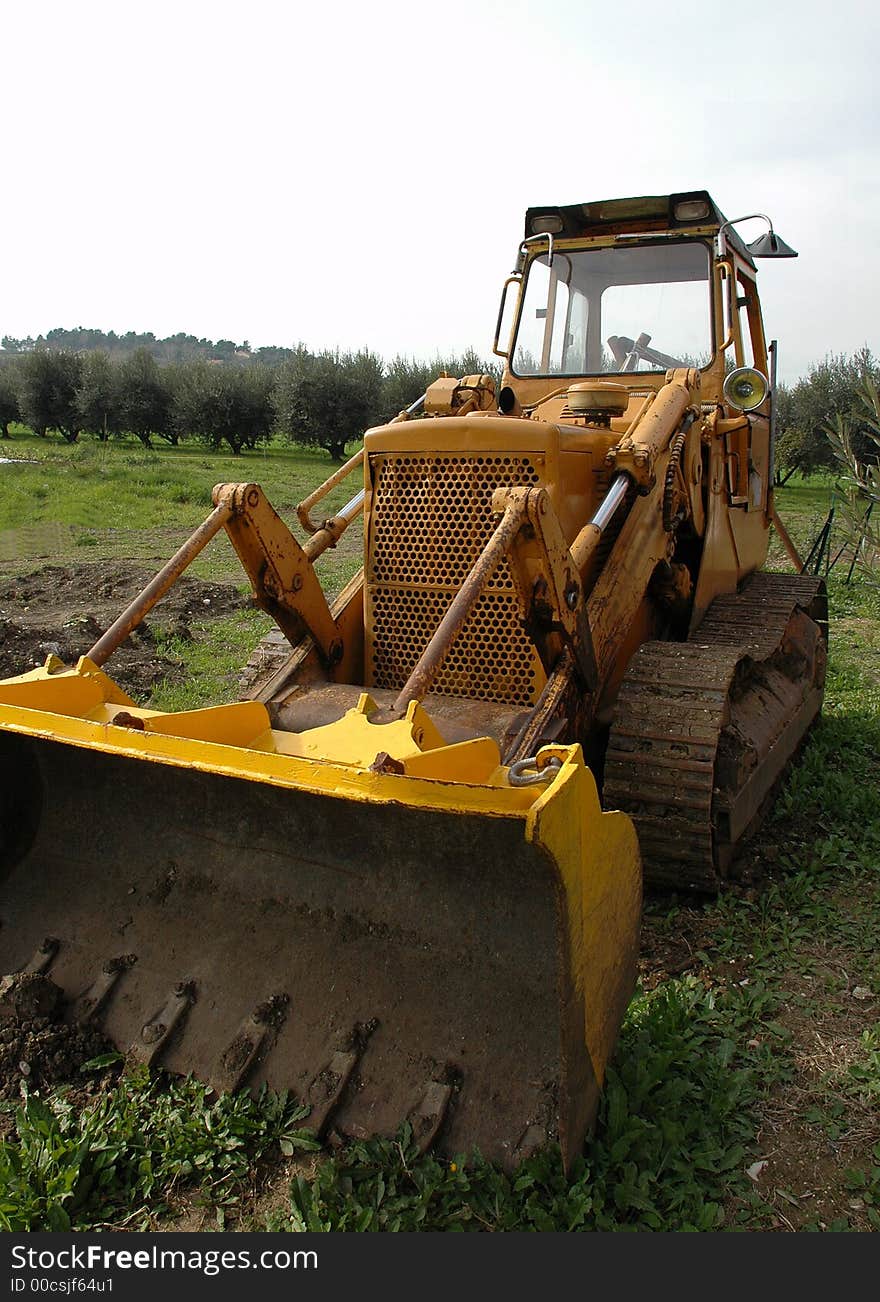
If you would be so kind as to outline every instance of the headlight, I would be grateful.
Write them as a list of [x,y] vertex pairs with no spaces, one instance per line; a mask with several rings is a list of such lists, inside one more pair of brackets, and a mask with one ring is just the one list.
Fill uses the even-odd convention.
[[673,208],[673,216],[676,221],[683,222],[694,222],[710,217],[710,204],[703,199],[677,201]]
[[745,367],[730,372],[724,381],[723,390],[724,397],[731,406],[743,411],[751,411],[761,406],[769,393],[769,385],[765,376],[755,368]]
[[530,227],[532,234],[558,234],[562,233],[564,224],[560,214],[542,214],[534,216],[531,220]]

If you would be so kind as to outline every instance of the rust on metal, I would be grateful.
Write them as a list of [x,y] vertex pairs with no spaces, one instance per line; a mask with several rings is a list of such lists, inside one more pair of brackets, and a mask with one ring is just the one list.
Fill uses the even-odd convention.
[[302,501],[298,505],[296,510],[299,521],[306,532],[311,535],[317,534],[321,529],[326,528],[326,524],[316,524],[310,517],[310,509],[328,495],[331,490],[355,469],[363,464],[365,452],[361,449],[324,481],[321,485]]
[[356,1048],[349,1050],[336,1050],[330,1059],[315,1075],[304,1094],[304,1102],[311,1109],[305,1123],[318,1137],[323,1135],[334,1111],[339,1103],[359,1060],[360,1051]]
[[405,765],[391,756],[388,752],[383,751],[378,753],[369,768],[370,772],[378,774],[386,773],[399,775],[405,773]]
[[363,510],[365,499],[365,492],[362,488],[337,514],[322,523],[322,525],[314,530],[313,535],[302,548],[309,560],[313,561],[326,550],[335,546],[345,531]]
[[512,540],[510,550],[510,569],[520,606],[523,624],[537,649],[546,673],[551,674],[564,651],[570,651],[587,692],[595,688],[597,679],[596,658],[579,575],[547,490],[543,487],[500,490],[496,495],[498,505],[515,500],[524,500],[528,528],[519,530]]
[[[522,722],[518,730],[509,740],[503,752],[504,762],[509,765],[533,755],[544,743],[560,739],[560,734],[567,734],[572,727],[577,710],[572,707],[572,698],[575,692],[576,672],[574,660],[570,651],[565,650],[559,663],[549,678],[535,707]],[[587,718],[583,711],[592,701],[592,695],[581,699],[582,717]]]
[[241,1023],[232,1039],[219,1056],[210,1078],[210,1084],[219,1093],[236,1091],[244,1084],[258,1062],[270,1049],[285,1019],[290,999],[286,994],[278,994],[259,1004]]
[[104,964],[98,976],[75,1002],[73,1009],[73,1019],[78,1022],[87,1022],[97,1018],[102,1014],[122,975],[132,967],[137,960],[135,955],[129,954],[113,958]]
[[333,616],[309,555],[299,544],[257,484],[218,484],[214,489],[214,502],[230,504],[231,511],[227,524],[229,538],[251,581],[256,603],[271,617],[294,645],[307,633],[313,638],[325,668],[333,669],[341,663],[344,650],[339,628]]
[[88,658],[101,667],[180,577],[193,560],[225,525],[233,512],[230,503],[220,503],[191,536],[94,645],[88,652]]
[[803,572],[804,566],[795,546],[778,514],[774,502],[771,497],[770,512],[770,518],[783,544],[784,548],[793,567],[798,575]]
[[126,727],[141,731],[145,731],[145,722],[142,717],[133,715],[128,711],[121,710],[115,713],[111,721],[114,726],[122,727]]
[[57,955],[60,948],[60,941],[55,937],[46,937],[41,942],[38,947],[21,969],[22,972],[30,974],[42,974],[48,971]]

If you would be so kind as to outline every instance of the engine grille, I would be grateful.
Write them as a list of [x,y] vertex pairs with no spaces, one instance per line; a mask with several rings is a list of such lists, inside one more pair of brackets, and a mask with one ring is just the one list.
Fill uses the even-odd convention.
[[[373,490],[371,540],[366,576],[367,678],[371,686],[396,689],[402,687],[497,524],[490,505],[497,487],[537,485],[541,476],[529,456],[486,453],[472,456],[453,454],[421,455],[389,453],[373,457]],[[494,573],[444,662],[433,689],[448,694],[526,706],[535,700],[545,677],[536,653],[524,630],[507,560]]]

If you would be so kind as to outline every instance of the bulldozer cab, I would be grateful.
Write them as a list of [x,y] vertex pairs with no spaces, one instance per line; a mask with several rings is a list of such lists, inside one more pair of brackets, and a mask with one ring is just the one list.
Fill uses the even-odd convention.
[[[526,405],[551,391],[559,377],[612,375],[629,387],[661,384],[668,369],[690,367],[700,370],[703,401],[726,402],[723,386],[728,371],[750,366],[768,377],[768,354],[755,278],[755,257],[793,256],[793,251],[773,233],[746,245],[735,228],[740,220],[729,223],[706,191],[686,194],[529,210],[516,268],[507,283],[494,347],[506,363],[504,383],[514,385]],[[500,338],[503,322],[507,324],[508,344]]]

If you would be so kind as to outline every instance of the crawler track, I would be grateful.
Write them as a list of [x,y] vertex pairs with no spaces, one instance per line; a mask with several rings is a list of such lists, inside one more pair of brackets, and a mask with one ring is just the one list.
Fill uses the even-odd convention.
[[632,659],[621,689],[605,760],[604,807],[623,809],[633,817],[640,837],[646,882],[694,890],[715,892],[729,870],[739,844],[758,822],[772,790],[821,708],[827,637],[827,604],[821,579],[760,573],[752,576],[739,593],[717,598],[688,643],[656,642],[646,643]]

